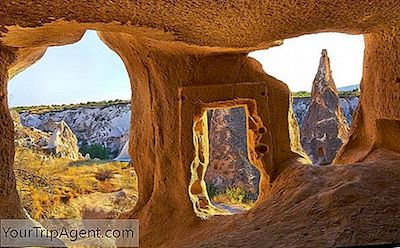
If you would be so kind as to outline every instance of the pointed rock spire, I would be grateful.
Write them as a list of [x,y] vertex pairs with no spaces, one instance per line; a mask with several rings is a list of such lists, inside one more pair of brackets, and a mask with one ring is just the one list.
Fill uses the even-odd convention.
[[349,128],[339,104],[339,96],[333,79],[327,50],[323,48],[321,55],[320,62],[316,76],[313,82],[311,97],[312,99],[301,128],[301,142],[304,149],[314,164],[330,164],[333,160],[337,151],[347,138]]
[[322,49],[321,56],[319,65],[317,73],[313,82],[312,89],[312,95],[316,95],[320,94],[322,89],[328,87],[335,93],[337,94],[337,89],[334,81],[332,76],[332,72],[330,66],[330,60],[328,56],[328,53],[326,49]]

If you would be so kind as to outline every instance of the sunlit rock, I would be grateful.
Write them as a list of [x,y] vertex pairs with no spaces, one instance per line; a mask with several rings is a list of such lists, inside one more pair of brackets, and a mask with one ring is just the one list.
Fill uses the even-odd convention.
[[318,71],[313,83],[311,98],[311,102],[304,119],[301,129],[301,142],[304,149],[314,164],[326,165],[332,163],[337,151],[345,141],[347,139],[349,127],[340,107],[338,92],[333,79],[328,55],[326,50],[323,49]]
[[69,158],[75,160],[81,158],[82,156],[79,152],[79,148],[77,144],[77,139],[76,137],[68,125],[63,121],[59,122],[55,122],[53,131],[49,140],[48,145],[44,149],[54,155],[65,158]]

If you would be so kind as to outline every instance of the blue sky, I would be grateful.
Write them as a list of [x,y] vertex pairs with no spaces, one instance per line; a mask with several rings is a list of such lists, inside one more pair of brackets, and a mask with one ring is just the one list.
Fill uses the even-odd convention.
[[99,39],[95,31],[88,31],[80,41],[74,44],[70,45],[55,47],[50,47],[42,58],[38,62],[16,76],[9,83],[9,106],[15,106],[50,104],[77,103],[81,102],[117,99],[130,99],[131,97],[129,78],[122,60]]
[[[80,41],[75,44],[49,48],[42,59],[13,78],[9,83],[9,106],[21,106],[47,104],[65,104],[82,102],[121,99],[128,100],[131,96],[129,78],[123,63],[119,56],[102,43],[95,31],[88,31]],[[321,51],[324,48],[328,49],[334,79],[338,87],[357,84],[361,81],[364,44],[362,35],[355,36],[335,33],[322,33],[320,34],[308,35],[286,40],[283,45],[266,50],[253,52],[249,55],[260,61],[265,71],[271,75],[287,83],[292,91],[298,91],[302,90],[311,91],[311,86],[317,70]]]

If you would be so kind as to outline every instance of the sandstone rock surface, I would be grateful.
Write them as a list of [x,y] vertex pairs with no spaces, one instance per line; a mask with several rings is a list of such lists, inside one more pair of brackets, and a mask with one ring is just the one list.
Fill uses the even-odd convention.
[[397,203],[400,199],[397,186],[400,182],[400,161],[383,161],[379,162],[360,163],[349,166],[312,166],[296,165],[282,173],[275,183],[267,200],[261,204],[240,215],[233,216],[229,220],[225,217],[218,217],[186,232],[179,234],[187,237],[181,239],[182,243],[171,242],[164,247],[170,247],[174,244],[180,247],[283,247],[287,248],[306,247],[357,247],[365,245],[396,244],[400,243],[399,215],[400,207]]
[[[14,142],[13,126],[7,103],[7,86],[9,78],[39,59],[49,46],[68,44],[78,41],[86,29],[96,29],[105,43],[121,57],[125,64],[131,80],[132,96],[132,111],[140,122],[131,124],[130,152],[139,182],[139,197],[137,206],[123,218],[140,218],[140,246],[148,247],[191,245],[226,246],[239,244],[238,239],[248,241],[247,246],[256,246],[261,242],[277,247],[298,246],[343,246],[372,244],[382,242],[399,242],[398,210],[396,205],[399,189],[398,174],[400,119],[400,24],[400,6],[398,0],[349,1],[345,0],[263,1],[188,1],[38,1],[6,0],[0,2],[0,155],[0,218],[22,218],[13,172]],[[290,133],[293,115],[289,114],[290,92],[284,83],[266,74],[257,62],[247,57],[247,52],[280,44],[282,39],[323,31],[365,35],[366,44],[360,103],[353,120],[349,140],[340,150],[333,163],[345,166],[317,167],[297,164],[303,158],[296,149],[296,140]],[[195,172],[191,171],[195,150],[193,139],[193,118],[200,112],[196,103],[219,103],[223,106],[236,99],[252,100],[258,108],[250,114],[256,118],[252,129],[251,149],[260,151],[260,145],[265,144],[270,148],[269,152],[254,161],[260,172],[260,195],[255,207],[249,215],[224,216],[213,222],[199,219],[190,200],[188,183]],[[269,131],[261,136],[258,128],[263,126]],[[318,177],[324,179],[316,184],[313,180]]]
[[311,101],[301,127],[301,143],[305,151],[314,164],[326,165],[331,163],[336,155],[337,151],[348,138],[348,131],[349,127],[340,107],[338,93],[332,75],[327,50],[323,49],[317,73],[312,86]]
[[77,138],[69,127],[64,121],[56,122],[50,119],[43,124],[47,132],[42,131],[32,127],[26,127],[21,124],[19,115],[16,111],[11,111],[11,115],[13,119],[15,136],[15,144],[26,149],[32,149],[36,151],[48,153],[50,155],[57,156],[74,160],[82,159],[82,156],[79,152],[79,148],[77,144]]

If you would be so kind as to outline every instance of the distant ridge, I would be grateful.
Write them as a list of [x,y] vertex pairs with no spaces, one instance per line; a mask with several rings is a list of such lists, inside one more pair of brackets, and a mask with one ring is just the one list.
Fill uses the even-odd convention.
[[98,108],[121,104],[128,104],[132,101],[128,100],[124,100],[116,99],[116,100],[92,101],[91,101],[84,103],[59,104],[46,105],[28,106],[23,106],[11,107],[10,109],[15,111],[19,113],[26,112],[37,113],[37,114],[41,113],[52,112],[61,112],[67,110],[75,110],[79,108]]
[[341,87],[339,87],[338,90],[340,92],[344,92],[348,91],[359,90],[360,86],[359,84],[354,84],[356,85],[352,85]]

